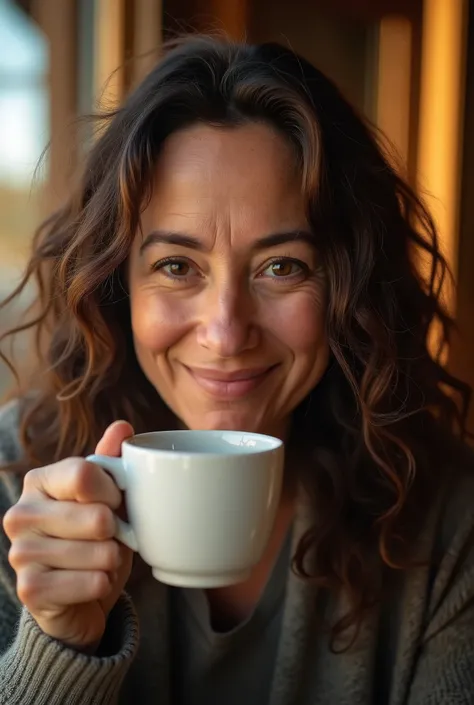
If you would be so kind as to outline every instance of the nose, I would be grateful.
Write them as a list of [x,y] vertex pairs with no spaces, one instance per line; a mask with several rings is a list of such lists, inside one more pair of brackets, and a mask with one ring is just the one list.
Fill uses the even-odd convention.
[[203,310],[197,330],[198,344],[220,358],[232,358],[257,347],[259,343],[259,330],[255,320],[255,307],[249,295],[239,287],[227,285],[221,288],[217,286],[211,290],[203,303]]

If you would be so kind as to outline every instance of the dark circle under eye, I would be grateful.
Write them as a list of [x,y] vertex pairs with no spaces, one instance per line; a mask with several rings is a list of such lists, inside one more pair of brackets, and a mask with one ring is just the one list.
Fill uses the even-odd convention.
[[288,261],[273,262],[270,268],[272,275],[278,277],[284,277],[289,276],[294,273],[293,269],[295,265],[292,261],[286,260]]

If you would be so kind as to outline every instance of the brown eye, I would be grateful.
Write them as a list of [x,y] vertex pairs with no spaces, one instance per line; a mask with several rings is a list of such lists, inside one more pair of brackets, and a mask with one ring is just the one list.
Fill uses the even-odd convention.
[[283,259],[279,260],[276,260],[270,263],[263,272],[262,274],[267,277],[277,279],[293,278],[302,274],[307,268],[305,264],[292,259]]
[[184,279],[196,272],[195,268],[187,261],[183,259],[167,258],[154,264],[152,268],[152,271],[160,273],[171,279]]
[[182,277],[187,276],[191,269],[188,263],[181,261],[174,261],[176,262],[171,262],[165,265],[164,268],[171,276]]
[[284,277],[292,275],[294,273],[295,263],[288,261],[283,261],[281,262],[276,262],[271,265],[271,271],[273,276],[280,277]]

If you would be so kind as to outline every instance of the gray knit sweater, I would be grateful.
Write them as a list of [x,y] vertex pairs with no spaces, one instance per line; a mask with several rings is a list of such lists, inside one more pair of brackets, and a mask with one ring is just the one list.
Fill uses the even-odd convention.
[[[321,616],[332,621],[345,607],[341,599],[328,600],[289,571],[281,636],[270,696],[270,705],[474,705],[474,479],[468,477],[427,513],[424,528],[415,548],[415,556],[430,560],[430,564],[404,573],[392,573],[390,595],[365,621],[358,639],[350,650],[340,655],[330,652],[327,635],[319,625]],[[168,642],[172,624],[168,624],[167,591],[144,569],[133,572],[128,587],[109,617],[103,648],[106,655],[93,657],[79,654],[45,635],[18,601],[15,590],[15,576],[8,563],[8,539],[0,531],[0,705],[172,705],[169,684]],[[13,405],[0,410],[0,463],[13,461],[20,452],[17,441],[17,408]],[[0,510],[2,514],[18,498],[21,488],[17,478],[0,472]],[[296,540],[309,521],[306,511],[300,511],[294,533]]]

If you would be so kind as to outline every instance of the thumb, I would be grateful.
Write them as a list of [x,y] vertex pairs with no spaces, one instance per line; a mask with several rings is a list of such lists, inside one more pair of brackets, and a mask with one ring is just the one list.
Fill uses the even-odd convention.
[[106,455],[115,457],[119,457],[121,454],[121,446],[123,441],[134,435],[134,430],[130,423],[122,419],[111,424],[106,430],[95,450],[96,454]]

